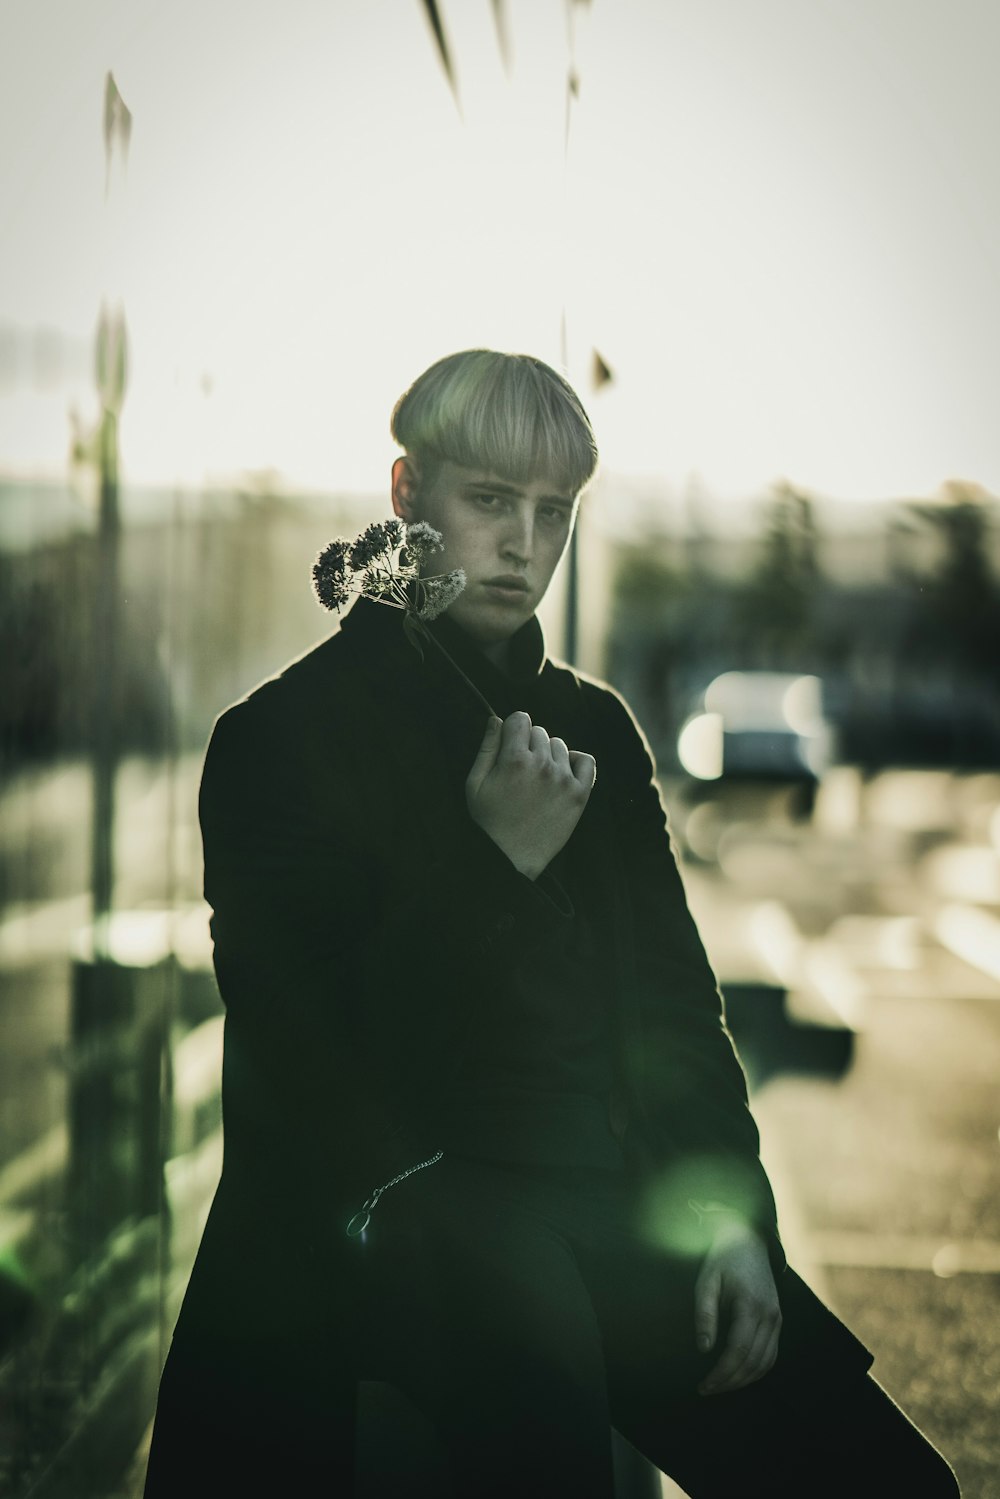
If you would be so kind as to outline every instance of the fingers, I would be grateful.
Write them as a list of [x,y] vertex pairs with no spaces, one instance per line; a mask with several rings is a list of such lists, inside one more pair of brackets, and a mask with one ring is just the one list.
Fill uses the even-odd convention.
[[579,785],[589,793],[595,784],[597,770],[595,758],[588,753],[580,751],[569,751],[569,761],[572,772]]
[[735,1303],[722,1355],[699,1386],[699,1392],[705,1394],[718,1393],[730,1387],[732,1376],[745,1362],[754,1344],[757,1331],[757,1323],[743,1304]]
[[500,750],[500,758],[507,760],[527,754],[529,750],[532,727],[531,719],[526,712],[518,711],[508,716],[502,723],[502,740]]
[[482,741],[478,750],[475,760],[467,778],[467,784],[470,789],[475,789],[489,773],[496,761],[502,742],[502,721],[494,715],[488,720]]
[[716,1394],[738,1389],[759,1379],[771,1368],[777,1356],[781,1319],[776,1307],[764,1310],[751,1301],[736,1300],[733,1304],[733,1314],[722,1356],[699,1386],[701,1394]]
[[530,730],[529,739],[529,750],[533,756],[538,756],[544,763],[551,759],[549,736],[545,729],[538,725],[533,725]]
[[499,748],[490,728],[466,781],[466,803],[469,814],[507,856],[517,871],[531,880],[537,879],[570,838],[587,804],[597,770],[591,755],[570,751],[562,739],[533,724],[527,712],[510,713],[498,730]]
[[[593,756],[585,752],[570,750],[561,738],[549,736],[544,726],[533,724],[527,712],[519,711],[510,715],[503,721],[497,751],[488,762],[487,768],[491,767],[497,757],[506,761],[529,755],[544,763],[550,762],[557,770],[571,773],[578,784],[589,793],[596,780],[596,762]],[[487,744],[493,744],[489,730],[479,753],[484,756]]]
[[[715,1394],[737,1389],[756,1380],[765,1372],[764,1355],[771,1340],[772,1332],[770,1326],[764,1323],[754,1324],[751,1320],[747,1336],[752,1335],[752,1341],[742,1360],[728,1375],[724,1375],[714,1387]],[[738,1354],[740,1345],[734,1343],[734,1352]]]
[[562,772],[570,772],[570,752],[564,740],[554,736],[549,742],[551,758],[555,766]]
[[717,1394],[735,1391],[763,1378],[773,1366],[777,1356],[779,1340],[777,1332],[762,1326],[750,1352],[741,1366],[723,1383],[701,1392],[708,1394]]
[[721,1274],[713,1268],[706,1268],[699,1274],[695,1290],[695,1327],[697,1346],[702,1352],[707,1351],[715,1345],[718,1329],[719,1307],[721,1291]]

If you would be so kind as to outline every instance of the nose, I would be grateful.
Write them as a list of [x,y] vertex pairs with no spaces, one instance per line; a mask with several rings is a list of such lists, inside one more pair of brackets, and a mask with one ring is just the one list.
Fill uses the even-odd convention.
[[534,514],[531,507],[513,507],[504,530],[501,549],[504,557],[520,566],[526,566],[531,560],[533,548]]

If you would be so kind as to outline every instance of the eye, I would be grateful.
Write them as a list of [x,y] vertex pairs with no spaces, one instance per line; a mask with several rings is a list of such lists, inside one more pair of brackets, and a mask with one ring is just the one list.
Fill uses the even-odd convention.
[[541,505],[539,509],[539,513],[544,521],[550,524],[564,524],[568,522],[570,512],[563,506],[557,505]]
[[488,492],[483,492],[475,495],[476,502],[486,509],[494,509],[499,508],[501,501],[499,496]]

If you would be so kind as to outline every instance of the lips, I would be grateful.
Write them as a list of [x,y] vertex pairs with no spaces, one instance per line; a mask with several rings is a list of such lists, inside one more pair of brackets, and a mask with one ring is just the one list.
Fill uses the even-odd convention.
[[529,591],[527,583],[521,575],[503,575],[484,580],[486,586],[507,591],[527,594]]

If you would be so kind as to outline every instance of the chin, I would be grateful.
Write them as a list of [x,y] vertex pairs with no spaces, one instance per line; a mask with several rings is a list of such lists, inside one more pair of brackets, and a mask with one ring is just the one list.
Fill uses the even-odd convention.
[[514,608],[500,606],[495,610],[477,610],[467,613],[453,607],[449,612],[450,618],[481,645],[499,645],[509,639],[531,616],[534,607]]

